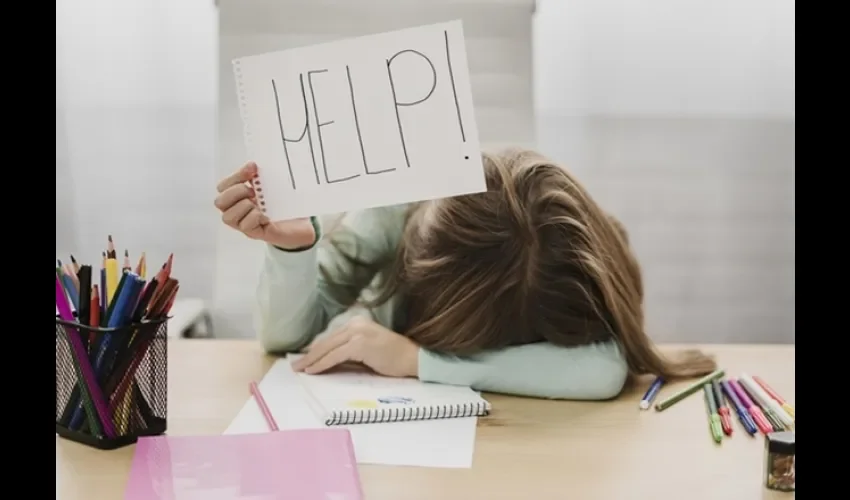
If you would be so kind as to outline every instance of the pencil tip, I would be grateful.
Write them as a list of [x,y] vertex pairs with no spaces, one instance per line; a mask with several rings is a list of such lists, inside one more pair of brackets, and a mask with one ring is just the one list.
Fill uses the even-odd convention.
[[57,265],[60,267],[62,267],[62,263],[60,259],[57,259]]
[[125,257],[128,257],[129,255],[129,253],[127,249],[126,248],[124,253]]
[[109,242],[113,242],[113,240],[112,235],[108,235],[108,240]]
[[77,263],[77,262],[74,256],[71,253],[70,258],[71,262],[75,264]]

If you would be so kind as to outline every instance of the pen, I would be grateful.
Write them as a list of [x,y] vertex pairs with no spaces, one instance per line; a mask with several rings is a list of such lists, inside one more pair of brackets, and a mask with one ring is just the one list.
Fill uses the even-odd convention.
[[757,376],[752,376],[752,379],[774,400],[775,400],[786,413],[793,418],[795,418],[795,410],[793,406],[792,406],[766,383],[763,379]]
[[721,377],[725,374],[723,370],[716,370],[716,371],[695,382],[690,386],[677,393],[658,403],[655,406],[656,411],[663,411],[701,389],[704,384]]
[[773,430],[773,426],[766,418],[758,406],[756,406],[738,382],[733,379],[729,379],[728,382],[730,386],[734,391],[743,405],[750,415],[757,428],[765,435],[771,433]]
[[781,431],[793,427],[793,420],[779,408],[779,406],[753,381],[749,377],[746,373],[742,373],[739,377],[738,381],[741,386],[747,393],[756,405],[760,407],[767,420],[770,422],[775,431]]
[[728,381],[721,381],[720,384],[724,392],[734,408],[742,426],[750,436],[754,436],[758,431],[754,422],[743,404],[738,397],[737,394],[731,386]]
[[711,382],[707,383],[702,386],[709,423],[710,432],[713,439],[716,443],[721,443],[723,434],[721,428],[721,424],[719,416],[717,412],[717,406],[715,401]]
[[662,377],[656,377],[642,398],[639,404],[639,408],[642,410],[646,410],[650,408],[653,401],[659,392],[662,385],[664,381]]
[[732,436],[732,428],[730,411],[724,400],[719,380],[712,380],[712,389],[717,407],[717,411],[719,415],[722,429],[727,436]]

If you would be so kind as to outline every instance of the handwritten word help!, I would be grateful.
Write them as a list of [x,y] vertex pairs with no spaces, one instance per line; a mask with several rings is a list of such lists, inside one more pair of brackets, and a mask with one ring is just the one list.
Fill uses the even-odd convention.
[[[326,211],[385,205],[481,191],[485,190],[464,45],[459,21],[250,57],[235,63],[249,151],[258,163],[269,206],[276,203],[270,198],[288,197],[287,215],[304,212],[312,205],[311,215]],[[321,194],[338,198],[319,202],[308,198]],[[288,196],[280,192],[285,181]]]

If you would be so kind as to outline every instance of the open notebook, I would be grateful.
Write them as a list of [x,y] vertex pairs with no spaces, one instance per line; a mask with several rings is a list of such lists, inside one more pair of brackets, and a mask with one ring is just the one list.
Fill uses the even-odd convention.
[[425,383],[412,379],[383,377],[374,374],[350,371],[317,375],[297,374],[307,395],[308,402],[326,425],[345,425],[480,416],[489,414],[491,405],[472,389],[465,387]]
[[215,436],[141,437],[137,444],[125,493],[126,500],[362,500],[361,487],[349,431],[345,429],[311,429],[255,434]]

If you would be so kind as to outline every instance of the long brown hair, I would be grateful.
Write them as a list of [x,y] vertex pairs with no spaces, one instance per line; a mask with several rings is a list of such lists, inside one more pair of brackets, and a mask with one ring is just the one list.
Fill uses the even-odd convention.
[[[365,305],[374,307],[396,296],[403,297],[403,323],[394,326],[422,346],[435,351],[460,355],[541,341],[568,347],[613,340],[621,346],[632,375],[653,374],[670,379],[696,376],[711,372],[716,366],[712,358],[694,349],[667,358],[658,353],[644,328],[642,276],[622,225],[598,206],[583,187],[566,170],[534,152],[521,150],[483,156],[488,192],[415,204],[411,206],[396,256],[382,261],[364,262],[339,237],[331,240],[348,259],[354,271],[346,283],[331,287],[344,305],[352,304],[377,271],[382,276],[376,298]],[[332,273],[322,270],[327,281]]]

